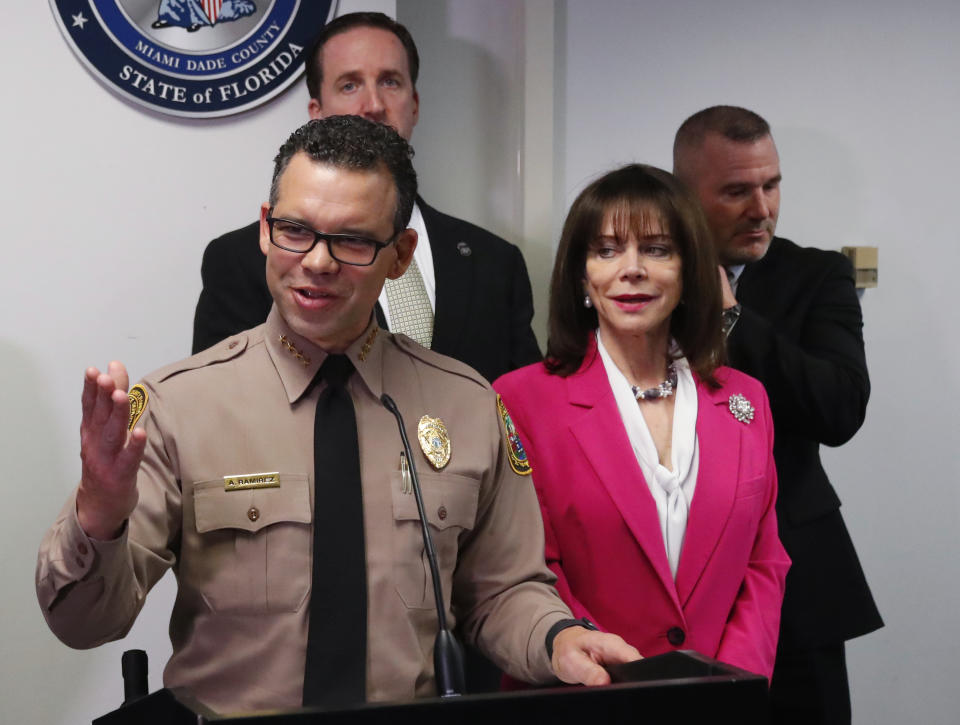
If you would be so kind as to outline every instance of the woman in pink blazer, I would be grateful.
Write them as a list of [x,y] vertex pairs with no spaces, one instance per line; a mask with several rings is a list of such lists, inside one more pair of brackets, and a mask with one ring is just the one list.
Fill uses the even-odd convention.
[[547,360],[503,376],[495,384],[519,434],[511,457],[521,470],[529,463],[545,521],[547,562],[558,577],[558,590],[577,616],[620,635],[647,657],[676,649],[691,649],[769,678],[773,668],[788,557],[779,541],[775,514],[776,476],[772,454],[773,432],[767,397],[759,381],[722,365],[724,343],[717,261],[699,205],[669,172],[634,164],[609,173],[588,186],[573,204],[563,230],[552,278]]

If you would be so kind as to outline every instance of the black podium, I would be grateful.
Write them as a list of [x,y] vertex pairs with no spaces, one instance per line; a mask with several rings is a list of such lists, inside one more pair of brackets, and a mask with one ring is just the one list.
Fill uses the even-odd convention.
[[221,715],[210,710],[183,692],[164,689],[139,699],[93,721],[93,725],[203,725],[208,722],[223,725],[320,725],[335,724],[378,725],[450,723],[462,724],[507,725],[514,723],[573,723],[593,725],[604,723],[667,723],[675,724],[727,721],[750,725],[767,723],[767,679],[718,662],[691,651],[668,653],[608,669],[615,683],[604,687],[563,687],[441,698],[427,698],[400,704],[372,703],[335,711],[312,708],[241,715]]

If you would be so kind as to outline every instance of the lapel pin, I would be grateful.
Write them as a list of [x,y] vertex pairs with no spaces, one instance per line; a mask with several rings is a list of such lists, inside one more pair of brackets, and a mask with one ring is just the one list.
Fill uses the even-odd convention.
[[462,241],[457,244],[457,248],[462,256],[466,257],[472,255],[472,250],[468,243]]

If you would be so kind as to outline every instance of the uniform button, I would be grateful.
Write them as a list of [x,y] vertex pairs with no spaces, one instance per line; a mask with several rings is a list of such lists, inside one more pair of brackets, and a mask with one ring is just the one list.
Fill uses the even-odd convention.
[[447,518],[447,511],[444,506],[440,506],[437,512],[438,518],[442,521]]
[[667,634],[667,638],[670,644],[676,646],[682,645],[685,641],[685,633],[680,627],[673,627],[668,630]]
[[86,556],[88,552],[88,548],[85,543],[81,542],[78,546],[78,550],[79,552],[82,556]]
[[259,510],[255,507],[251,507],[247,513],[248,519],[252,522],[256,522],[260,518],[260,514]]
[[229,343],[228,348],[229,349],[233,349],[238,345],[238,341],[233,341]]

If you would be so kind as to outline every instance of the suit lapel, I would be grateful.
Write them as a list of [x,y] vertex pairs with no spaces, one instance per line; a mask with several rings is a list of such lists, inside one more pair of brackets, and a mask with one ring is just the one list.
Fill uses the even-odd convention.
[[579,371],[566,379],[570,405],[587,409],[584,414],[575,419],[570,428],[584,455],[613,501],[626,524],[660,578],[664,589],[668,592],[679,610],[680,606],[667,558],[655,503],[637,462],[603,366],[594,344],[588,349],[584,364]]
[[435,310],[432,349],[445,354],[455,356],[461,336],[467,332],[468,309],[475,298],[475,268],[470,255],[461,254],[458,244],[466,241],[458,238],[444,217],[418,197],[417,201],[426,227],[432,254],[436,288]]
[[739,426],[730,425],[732,419],[729,410],[729,389],[712,390],[698,380],[698,413],[696,426],[699,449],[699,463],[695,493],[691,506],[676,581],[676,587],[681,605],[685,606],[701,577],[731,515],[739,474],[741,432]]

